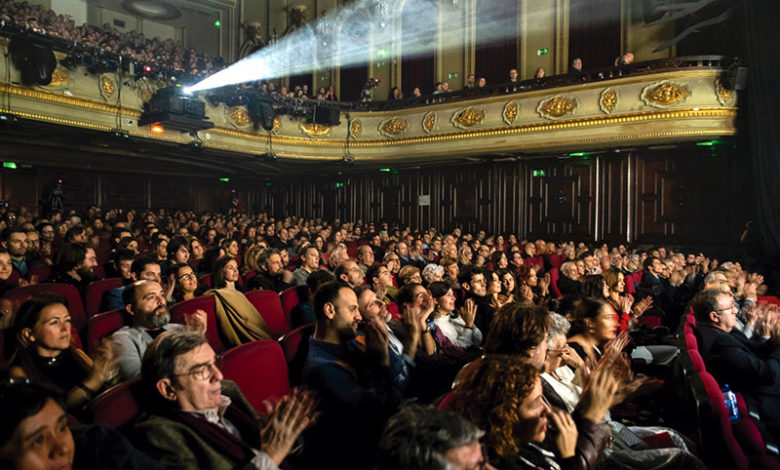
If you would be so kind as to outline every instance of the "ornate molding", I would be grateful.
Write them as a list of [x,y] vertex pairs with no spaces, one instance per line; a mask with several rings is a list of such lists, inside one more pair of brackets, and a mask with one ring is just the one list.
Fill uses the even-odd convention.
[[246,109],[242,106],[233,106],[225,109],[225,115],[228,121],[233,125],[237,127],[246,127],[251,123],[251,119]]
[[456,111],[451,118],[451,123],[456,127],[460,129],[468,129],[481,123],[485,117],[485,111],[482,109],[475,109],[471,107],[469,107]]
[[606,114],[611,114],[616,107],[618,100],[618,95],[617,91],[610,87],[603,90],[600,96],[599,102],[599,106],[602,112]]
[[114,78],[111,74],[106,73],[99,75],[99,86],[101,95],[106,101],[112,98],[116,91],[116,86]]
[[568,114],[573,114],[578,106],[578,102],[575,98],[571,98],[563,96],[556,96],[545,100],[541,100],[538,105],[536,110],[539,115],[547,119],[556,120]]
[[687,85],[675,82],[671,80],[664,80],[646,86],[642,91],[640,98],[646,105],[658,108],[666,108],[684,102],[687,97],[691,95],[691,90]]
[[52,88],[59,88],[64,87],[70,85],[71,81],[71,75],[69,71],[65,68],[58,65],[55,69],[52,74],[52,80],[47,87]]
[[519,107],[516,101],[513,100],[506,103],[503,108],[502,115],[503,120],[506,124],[511,126],[515,121],[519,113]]
[[299,126],[302,133],[310,137],[321,137],[326,136],[330,133],[332,128],[329,126],[318,124],[304,122],[300,122]]
[[350,124],[349,131],[351,137],[356,139],[359,138],[362,133],[363,128],[362,123],[360,119],[352,119]]
[[431,134],[436,127],[438,120],[438,114],[432,111],[427,113],[423,116],[422,123],[422,128],[427,134]]
[[405,133],[408,127],[408,122],[405,120],[397,117],[394,117],[381,121],[378,127],[379,132],[386,137],[395,137],[401,134]]
[[275,134],[280,130],[281,126],[281,121],[279,117],[277,115],[275,118],[274,116],[272,132]]
[[724,106],[730,106],[734,104],[735,93],[734,90],[728,89],[720,78],[717,78],[714,82],[715,92],[719,103]]

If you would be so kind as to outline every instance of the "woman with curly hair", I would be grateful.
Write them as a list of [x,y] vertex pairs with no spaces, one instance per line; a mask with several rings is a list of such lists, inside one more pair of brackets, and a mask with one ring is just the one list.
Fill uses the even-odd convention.
[[[529,364],[520,356],[489,355],[465,372],[460,386],[456,389],[451,408],[468,419],[477,426],[487,430],[484,442],[492,464],[501,469],[579,469],[583,467],[576,455],[576,448],[578,433],[572,417],[567,413],[558,409],[552,410],[544,399],[539,370]],[[558,430],[555,440],[557,455],[543,448],[541,444],[545,439],[550,419]]]
[[550,294],[549,293],[550,277],[548,273],[540,279],[537,275],[537,268],[531,264],[525,264],[518,266],[515,275],[517,283],[518,295],[517,299],[520,301],[532,302],[537,304],[545,302],[549,300]]

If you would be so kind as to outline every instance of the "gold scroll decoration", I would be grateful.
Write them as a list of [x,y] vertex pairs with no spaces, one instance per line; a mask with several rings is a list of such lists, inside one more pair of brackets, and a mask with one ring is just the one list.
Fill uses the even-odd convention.
[[609,114],[613,112],[616,107],[618,99],[618,95],[616,91],[612,88],[607,88],[602,91],[599,101],[599,106],[602,112]]
[[435,128],[438,120],[438,117],[436,113],[431,111],[427,113],[423,116],[422,123],[422,128],[427,134],[431,134]]
[[140,99],[145,102],[149,100],[153,95],[156,90],[156,86],[152,84],[149,80],[145,79],[135,80],[135,84],[137,89],[137,94]]
[[279,117],[277,116],[275,116],[273,122],[273,126],[272,131],[273,133],[277,133],[279,130],[281,126],[281,121]]
[[245,108],[240,106],[234,106],[226,109],[225,113],[227,118],[230,123],[237,127],[245,127],[251,123],[251,119],[248,114]]
[[508,125],[512,125],[516,119],[520,110],[516,101],[508,101],[504,106],[503,110],[502,115],[504,122]]
[[111,75],[104,73],[99,76],[99,82],[100,92],[103,98],[107,100],[113,96],[116,91],[116,86],[113,78]]
[[61,87],[66,86],[70,84],[71,76],[69,71],[63,67],[57,66],[52,74],[52,79],[48,86],[51,87]]
[[555,97],[540,101],[536,110],[539,115],[547,119],[556,120],[568,114],[572,114],[578,106],[578,101],[574,98],[556,96]]
[[401,134],[405,133],[408,127],[408,123],[406,120],[396,117],[392,117],[392,118],[381,121],[378,127],[379,132],[386,137],[395,137]]
[[356,139],[361,135],[362,131],[362,123],[360,119],[353,119],[350,124],[349,132],[351,137]]
[[467,129],[481,123],[485,117],[485,111],[480,109],[476,109],[469,107],[455,112],[452,116],[451,121],[454,126],[460,129]]
[[722,80],[719,78],[714,81],[715,92],[718,100],[720,104],[724,106],[728,106],[732,105],[735,97],[734,91],[726,87]]
[[642,100],[646,105],[658,108],[667,108],[679,103],[684,102],[687,97],[691,94],[690,88],[688,86],[674,82],[670,80],[659,81],[644,88],[640,96]]
[[331,127],[319,124],[301,122],[299,126],[303,134],[304,134],[310,137],[320,137],[327,136],[331,131]]

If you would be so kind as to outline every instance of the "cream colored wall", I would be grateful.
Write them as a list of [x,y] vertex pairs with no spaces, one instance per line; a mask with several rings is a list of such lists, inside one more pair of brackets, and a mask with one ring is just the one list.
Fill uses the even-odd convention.
[[[547,75],[553,75],[555,70],[556,36],[556,0],[521,0],[520,23],[520,40],[518,50],[520,57],[519,63],[520,67],[518,71],[521,79],[533,78],[537,66],[545,69]],[[543,48],[549,49],[547,55],[537,56],[537,51]]]
[[622,53],[629,52],[634,52],[636,62],[647,61],[677,56],[674,47],[656,53],[652,52],[658,44],[674,36],[674,23],[645,27],[642,15],[641,5],[637,1],[627,0],[621,0],[621,7],[621,41]]
[[81,25],[87,22],[87,2],[84,0],[50,0],[50,8],[58,14],[67,15],[71,17],[75,22],[76,25]]

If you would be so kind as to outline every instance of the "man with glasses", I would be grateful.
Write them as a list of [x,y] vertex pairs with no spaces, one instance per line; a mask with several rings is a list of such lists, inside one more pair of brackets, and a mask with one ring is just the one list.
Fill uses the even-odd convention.
[[132,316],[132,326],[125,326],[112,334],[114,353],[120,368],[120,376],[126,380],[139,376],[141,372],[141,360],[147,348],[157,336],[166,331],[176,333],[180,333],[190,329],[205,335],[207,321],[205,312],[199,309],[186,318],[187,325],[170,323],[170,314],[168,310],[162,287],[158,282],[149,280],[140,280],[128,285],[124,289],[123,296],[126,312]]
[[763,340],[758,342],[749,340],[737,327],[737,307],[731,294],[725,290],[710,289],[699,292],[693,299],[692,306],[697,322],[697,328],[700,338],[699,349],[708,371],[721,385],[729,384],[732,390],[742,393],[751,409],[758,409],[763,422],[780,422],[780,346],[780,325],[777,308],[767,307],[762,314],[757,329]]
[[134,425],[137,447],[168,468],[191,469],[252,469],[275,470],[289,454],[302,431],[316,418],[313,396],[307,392],[295,392],[282,398],[276,406],[266,405],[266,418],[261,418],[249,403],[234,382],[223,380],[220,359],[201,334],[188,332],[161,334],[149,347],[143,359],[142,388],[146,399],[142,402],[146,408]]

